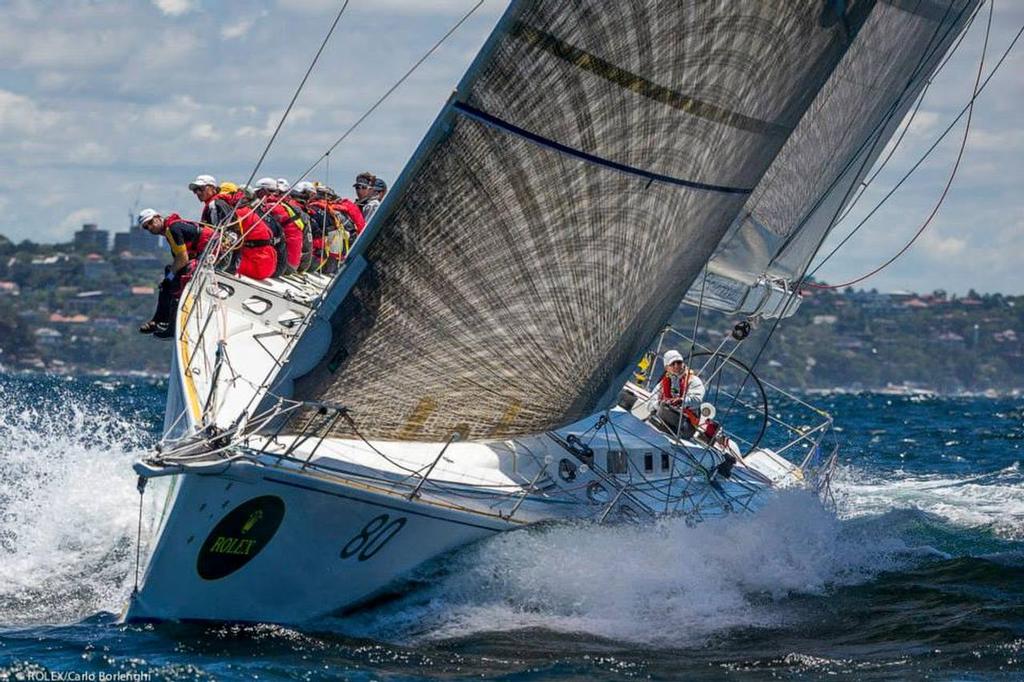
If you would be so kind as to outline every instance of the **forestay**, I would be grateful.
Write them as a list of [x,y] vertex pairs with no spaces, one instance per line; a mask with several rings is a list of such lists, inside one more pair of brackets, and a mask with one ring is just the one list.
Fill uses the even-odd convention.
[[712,257],[706,286],[699,278],[688,293],[687,300],[729,312],[766,315],[791,314],[795,309],[785,295],[801,277],[826,235],[879,155],[968,19],[979,0],[897,0],[878,5],[868,17],[853,44],[754,192]]
[[294,397],[347,404],[362,435],[381,439],[446,440],[455,432],[471,439],[541,432],[563,425],[609,404],[630,367],[679,302],[856,36],[875,3],[809,0],[613,2],[552,0],[513,3],[354,250],[330,297],[332,340],[320,363],[294,383]]

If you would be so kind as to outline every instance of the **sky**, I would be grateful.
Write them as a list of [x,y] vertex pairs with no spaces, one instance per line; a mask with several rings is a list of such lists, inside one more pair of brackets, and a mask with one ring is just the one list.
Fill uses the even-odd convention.
[[[116,232],[127,228],[130,214],[145,206],[195,216],[199,207],[186,185],[199,172],[236,182],[246,180],[341,4],[341,0],[0,0],[0,158],[7,177],[0,185],[0,233],[14,240],[65,241],[86,221]],[[949,194],[929,228],[906,255],[860,286],[885,290],[1024,293],[1024,85],[1024,43],[1016,48],[977,102],[965,156]],[[305,170],[465,12],[476,0],[352,0],[258,175],[293,178]],[[347,192],[357,172],[368,169],[391,182],[397,175],[506,6],[502,0],[489,0],[312,174]],[[946,181],[963,134],[962,122],[913,176],[818,275],[835,283],[867,273],[901,248],[930,213]],[[987,7],[930,89],[901,146],[833,239],[845,234],[918,159],[970,97],[984,36]],[[1024,1],[997,0],[988,51],[986,73],[1024,22]]]

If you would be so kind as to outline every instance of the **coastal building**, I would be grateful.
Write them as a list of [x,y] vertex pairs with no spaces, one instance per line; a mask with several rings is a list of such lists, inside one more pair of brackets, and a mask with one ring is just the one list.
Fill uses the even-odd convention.
[[117,254],[129,254],[141,256],[150,254],[161,253],[165,250],[161,238],[150,233],[143,229],[137,223],[130,226],[127,232],[119,232],[114,235],[113,252]]
[[73,239],[73,245],[78,250],[90,252],[106,252],[109,247],[109,231],[105,230],[100,230],[96,224],[92,223],[85,223],[80,230],[75,233]]
[[97,280],[114,276],[114,268],[112,263],[96,253],[89,253],[82,263],[83,273],[84,280]]

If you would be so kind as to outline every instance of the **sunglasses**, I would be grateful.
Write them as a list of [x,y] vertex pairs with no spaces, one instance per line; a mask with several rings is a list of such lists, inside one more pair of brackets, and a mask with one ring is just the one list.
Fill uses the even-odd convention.
[[371,186],[367,184],[357,183],[352,186],[356,189],[369,189],[370,187]]

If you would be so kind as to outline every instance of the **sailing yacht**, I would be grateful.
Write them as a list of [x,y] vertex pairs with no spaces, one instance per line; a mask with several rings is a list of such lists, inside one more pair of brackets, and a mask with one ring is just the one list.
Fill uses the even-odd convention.
[[[127,621],[181,619],[298,623],[363,607],[414,569],[468,543],[542,522],[644,523],[669,515],[692,521],[755,510],[767,494],[790,485],[826,489],[836,454],[829,415],[762,381],[736,357],[754,324],[791,315],[799,308],[801,279],[826,235],[977,5],[976,0],[910,2],[865,0],[574,2],[524,0],[512,2],[336,275],[305,274],[258,282],[202,266],[181,298],[161,448],[134,464],[141,481],[170,479],[153,540],[124,615]],[[678,348],[710,388],[685,434],[658,421],[651,356]],[[715,348],[664,326],[680,303],[734,314],[737,324]],[[769,408],[769,395],[808,416],[790,425]]]

